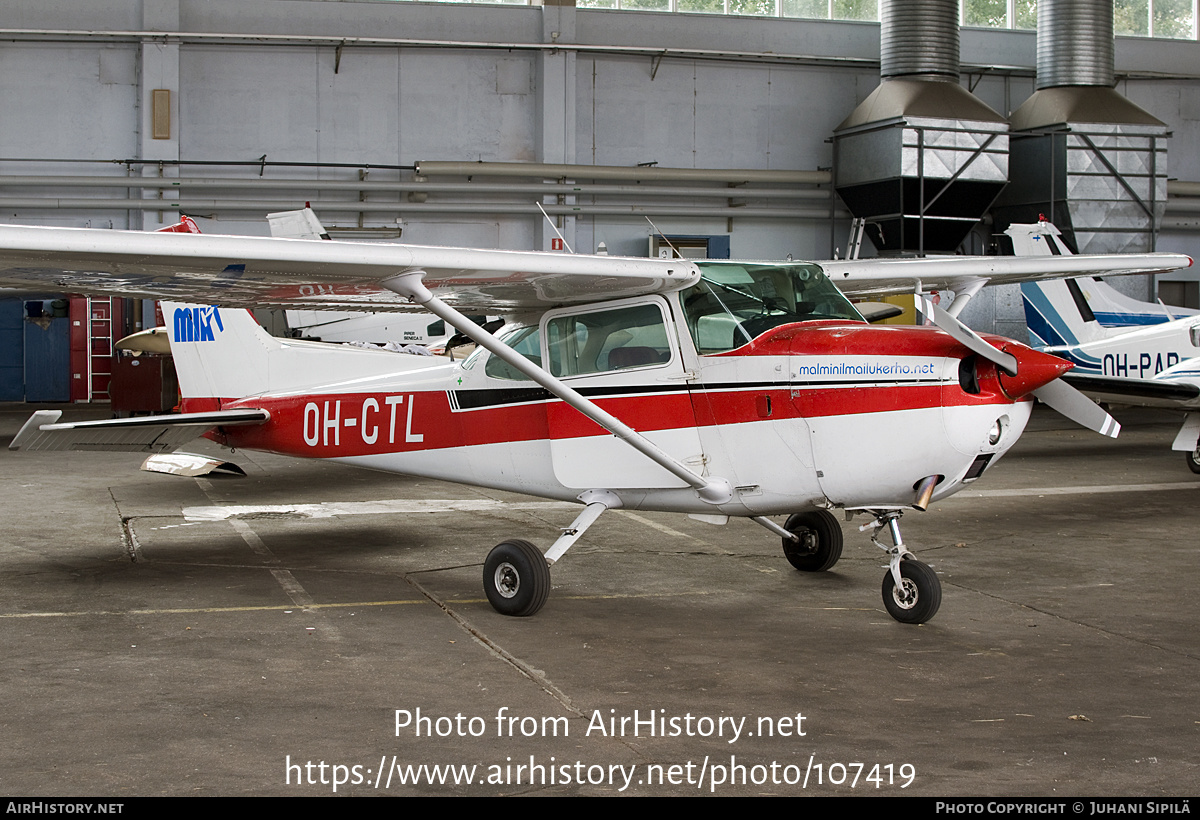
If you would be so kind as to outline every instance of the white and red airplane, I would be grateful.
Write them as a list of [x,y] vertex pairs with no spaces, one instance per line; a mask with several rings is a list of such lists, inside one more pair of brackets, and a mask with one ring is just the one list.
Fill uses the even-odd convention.
[[[891,557],[882,585],[885,608],[896,620],[920,624],[936,614],[942,595],[937,575],[904,545],[897,522],[905,509],[921,510],[976,480],[1015,443],[1027,423],[1034,394],[1092,428],[1114,436],[1118,425],[1092,402],[1057,379],[1071,364],[1008,339],[978,336],[955,318],[967,300],[985,284],[1058,276],[1166,271],[1191,264],[1183,255],[839,261],[820,264],[706,262],[241,237],[0,226],[0,286],[162,298],[183,396],[183,415],[56,425],[55,411],[35,413],[12,443],[12,448],[170,450],[200,434],[232,447],[257,449],[578,502],[583,510],[545,554],[525,540],[505,540],[489,552],[483,583],[492,606],[506,615],[533,615],[548,599],[551,565],[609,508],[682,512],[715,524],[746,516],[781,537],[788,562],[802,571],[828,571],[842,554],[842,532],[833,511],[868,514],[873,542]],[[464,362],[445,364],[384,352],[270,338],[239,306],[418,309],[432,313],[480,345]],[[924,310],[940,327],[869,326],[845,297],[952,289],[960,294],[947,311],[927,303]],[[459,311],[507,315],[512,321],[493,338]]]

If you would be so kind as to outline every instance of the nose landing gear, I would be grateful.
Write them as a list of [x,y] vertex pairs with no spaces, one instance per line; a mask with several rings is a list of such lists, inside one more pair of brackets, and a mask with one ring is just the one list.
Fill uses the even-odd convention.
[[[940,607],[942,595],[941,584],[934,571],[927,565],[917,560],[903,543],[898,524],[902,511],[898,510],[870,511],[876,516],[873,521],[861,527],[860,531],[874,528],[871,541],[891,556],[889,569],[883,580],[882,593],[884,605],[890,615],[899,622],[917,624],[924,623],[932,619]],[[887,545],[878,540],[879,531],[887,527],[893,544]]]

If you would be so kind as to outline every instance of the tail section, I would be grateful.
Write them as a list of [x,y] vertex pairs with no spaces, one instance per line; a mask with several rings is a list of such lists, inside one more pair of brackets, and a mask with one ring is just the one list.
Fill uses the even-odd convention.
[[183,399],[233,399],[260,394],[270,389],[271,381],[270,362],[273,355],[277,355],[282,345],[280,341],[268,335],[246,310],[163,302],[162,310],[170,335],[171,346]]
[[1014,257],[1074,255],[1062,240],[1061,232],[1051,223],[1044,220],[1034,224],[1011,224],[1005,233],[1012,241]]
[[[1122,293],[1095,276],[1021,284],[1027,323],[1036,346],[1070,346],[1112,338],[1129,329],[1162,324],[1200,314],[1198,310],[1136,300]],[[1005,232],[1012,240],[1015,256],[1073,255],[1063,242],[1059,230],[1049,222],[1043,221],[1033,225],[1013,224]]]
[[[219,408],[223,401],[250,398],[264,394],[317,389],[337,390],[340,386],[441,364],[437,361],[387,352],[278,339],[268,334],[246,310],[191,304],[163,302],[162,307],[186,411],[206,411]],[[328,235],[311,208],[268,215],[273,236],[281,238],[329,240]],[[183,222],[165,230],[199,233],[195,223],[185,217]]]
[[1069,347],[1106,338],[1112,334],[1099,324],[1076,280],[1054,280],[1050,281],[1021,283],[1021,288],[1027,325],[1035,347]]
[[311,208],[306,206],[305,209],[267,214],[267,219],[269,223],[272,236],[278,238],[309,239],[330,240],[329,235]]
[[1095,280],[1084,279],[1025,283],[1021,285],[1027,324],[1033,346],[1068,360],[1076,365],[1075,375],[1091,374],[1127,378],[1149,378],[1196,352],[1189,338],[1189,327],[1200,319],[1174,321],[1150,327],[1110,327],[1102,325],[1091,308],[1091,300],[1079,283],[1084,282],[1089,289]]
[[[1112,377],[1119,379],[1152,379],[1197,354],[1200,337],[1200,312],[1133,300],[1093,276],[1074,279],[1023,283],[1021,287],[1027,323],[1034,346],[1075,363],[1074,376]],[[1053,225],[1043,222],[1036,225],[1014,225],[1007,229],[1017,255],[1070,255]],[[1161,378],[1175,380],[1174,374],[1165,374]]]
[[[1167,315],[1156,306],[1130,299],[1094,277],[1021,283],[1021,288],[1027,325],[1033,346],[1072,361],[1080,372],[1103,373],[1104,342],[1125,333],[1131,324],[1146,324],[1135,320],[1121,321],[1118,317],[1151,309],[1166,321]],[[1049,222],[1043,221],[1033,225],[1013,224],[1005,232],[1012,240],[1015,256],[1065,256],[1073,254],[1063,241],[1059,230]]]
[[1122,293],[1098,278],[1087,277],[1076,280],[1100,327],[1125,329],[1162,324],[1200,314],[1200,310],[1136,300]]
[[384,382],[401,373],[444,366],[445,360],[432,357],[412,356],[381,350],[276,338],[269,335],[246,310],[162,302],[186,413],[219,409],[223,402],[286,392],[336,392],[363,387],[374,382]]

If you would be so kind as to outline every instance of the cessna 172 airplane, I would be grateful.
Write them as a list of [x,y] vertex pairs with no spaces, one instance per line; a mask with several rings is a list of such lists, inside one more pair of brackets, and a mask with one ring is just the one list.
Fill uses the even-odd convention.
[[[882,593],[886,610],[901,622],[920,623],[932,618],[942,601],[939,579],[902,541],[898,518],[972,484],[1015,443],[1027,423],[1034,394],[1091,428],[1115,436],[1117,424],[1090,400],[1057,379],[1071,364],[1006,338],[978,336],[955,317],[984,284],[1060,276],[1165,271],[1192,264],[1187,256],[1166,254],[1035,259],[989,257],[812,263],[731,263],[222,236],[0,226],[0,286],[128,295],[163,300],[183,397],[182,415],[62,424],[53,412],[36,412],[11,444],[13,448],[170,450],[200,434],[231,447],[258,449],[579,502],[583,508],[545,554],[524,539],[505,540],[489,552],[482,572],[488,600],[501,614],[532,615],[548,600],[551,565],[608,509],[678,511],[716,524],[746,516],[780,537],[787,560],[800,571],[828,571],[840,557],[843,537],[834,510],[868,515],[872,541],[890,556]],[[239,307],[267,305],[286,308],[417,309],[432,313],[479,344],[476,353],[459,364],[433,364],[426,358],[271,338]],[[948,311],[925,299],[925,312],[939,327],[870,327],[846,298],[940,289],[958,292]],[[510,323],[494,337],[467,320],[461,311],[508,315]]]
[[[1172,449],[1185,452],[1186,462],[1193,473],[1200,473],[1200,311],[1138,301],[1125,296],[1096,278],[1028,282],[1021,285],[1027,324],[1036,348],[1072,362],[1076,367],[1063,379],[1099,402],[1189,410]],[[1048,222],[1031,225],[1014,225],[1007,231],[1013,239],[1014,250],[1021,255],[1071,255],[1058,230]]]

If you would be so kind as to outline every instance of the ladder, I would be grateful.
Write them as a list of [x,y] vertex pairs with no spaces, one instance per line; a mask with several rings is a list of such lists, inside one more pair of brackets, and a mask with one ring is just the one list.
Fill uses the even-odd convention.
[[111,401],[109,389],[112,375],[112,357],[114,350],[113,299],[109,297],[88,297],[87,315],[87,375],[88,401]]
[[865,230],[866,218],[853,218],[851,225],[850,237],[848,245],[846,258],[849,260],[855,260],[859,258],[861,248],[862,240]]

